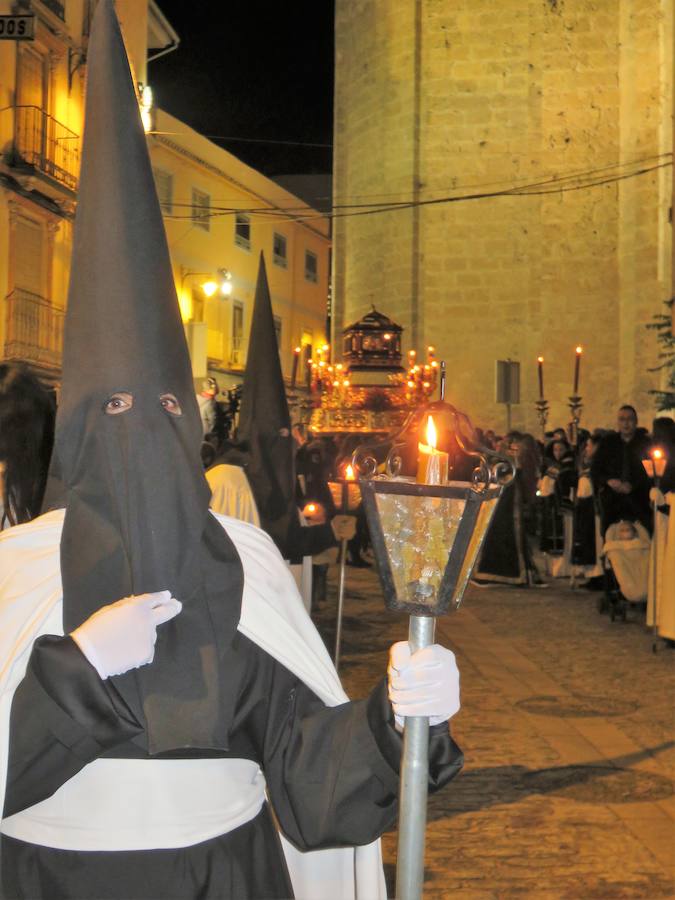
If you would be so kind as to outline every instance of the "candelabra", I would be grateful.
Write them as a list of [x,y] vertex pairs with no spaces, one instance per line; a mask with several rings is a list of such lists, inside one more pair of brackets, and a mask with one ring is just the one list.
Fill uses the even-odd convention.
[[546,434],[546,424],[548,419],[549,405],[547,399],[546,401],[543,397],[536,401],[535,405],[536,407],[543,439],[545,440]]
[[571,444],[576,446],[578,441],[578,431],[581,414],[583,407],[581,396],[575,394],[575,395],[569,397],[569,401],[568,403],[572,419],[569,425],[570,439]]

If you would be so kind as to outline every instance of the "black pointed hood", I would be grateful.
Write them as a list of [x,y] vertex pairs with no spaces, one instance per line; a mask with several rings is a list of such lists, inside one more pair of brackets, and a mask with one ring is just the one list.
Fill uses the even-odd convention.
[[264,257],[261,252],[239,418],[238,439],[249,448],[249,460],[246,472],[258,508],[262,528],[272,537],[283,556],[288,559],[293,551],[289,545],[291,530],[296,523],[298,514],[295,502],[294,443],[290,428],[290,418],[280,360]]
[[242,585],[241,566],[232,543],[207,510],[210,496],[200,460],[201,425],[163,224],[127,56],[111,0],[99,0],[89,43],[84,142],[65,331],[62,384],[49,503],[67,507],[61,546],[65,631],[71,631],[100,607],[127,595],[167,589],[184,604],[181,614],[159,629],[155,662],[113,680],[145,725],[150,753],[185,746],[227,746],[227,711],[222,692],[225,658],[238,623]]

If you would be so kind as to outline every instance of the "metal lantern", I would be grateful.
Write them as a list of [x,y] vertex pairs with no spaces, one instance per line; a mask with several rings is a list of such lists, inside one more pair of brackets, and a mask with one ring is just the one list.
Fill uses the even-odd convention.
[[[513,462],[477,444],[470,420],[453,406],[440,399],[416,410],[396,437],[363,445],[356,450],[352,463],[358,474],[377,567],[387,608],[410,614],[409,641],[411,653],[433,643],[435,618],[459,607],[502,491],[515,475]],[[396,898],[400,900],[417,900],[422,894],[428,775],[428,717],[406,718],[401,776]],[[434,424],[435,440],[424,443],[420,433],[426,420]],[[448,481],[448,472],[466,479]]]

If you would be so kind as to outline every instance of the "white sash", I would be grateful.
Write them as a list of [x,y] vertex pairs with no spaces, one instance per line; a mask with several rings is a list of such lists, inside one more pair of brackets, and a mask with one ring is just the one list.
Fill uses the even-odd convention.
[[98,759],[86,766],[47,799],[2,821],[2,834],[22,841],[58,849],[78,851],[125,851],[187,847],[229,832],[251,820],[260,812],[265,799],[265,780],[257,764],[243,759],[188,759],[182,760]]

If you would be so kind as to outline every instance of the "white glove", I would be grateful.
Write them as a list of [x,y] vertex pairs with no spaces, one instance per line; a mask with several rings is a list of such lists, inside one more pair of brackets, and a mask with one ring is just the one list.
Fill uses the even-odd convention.
[[451,651],[437,644],[422,649],[411,655],[408,642],[398,642],[391,647],[388,671],[388,692],[398,726],[403,726],[405,717],[418,716],[428,716],[431,726],[447,721],[460,710],[459,674],[454,655]]
[[70,635],[88,660],[97,671],[101,679],[120,674],[149,663],[153,662],[157,627],[177,615],[182,610],[182,604],[171,596],[169,590],[124,598],[112,604],[100,608]]
[[656,487],[651,487],[649,495],[650,501],[658,506],[666,505],[666,500],[664,495],[660,489]]
[[339,542],[345,540],[350,540],[356,535],[356,527],[357,521],[355,516],[344,515],[340,514],[333,517],[331,521],[331,526],[336,539]]

